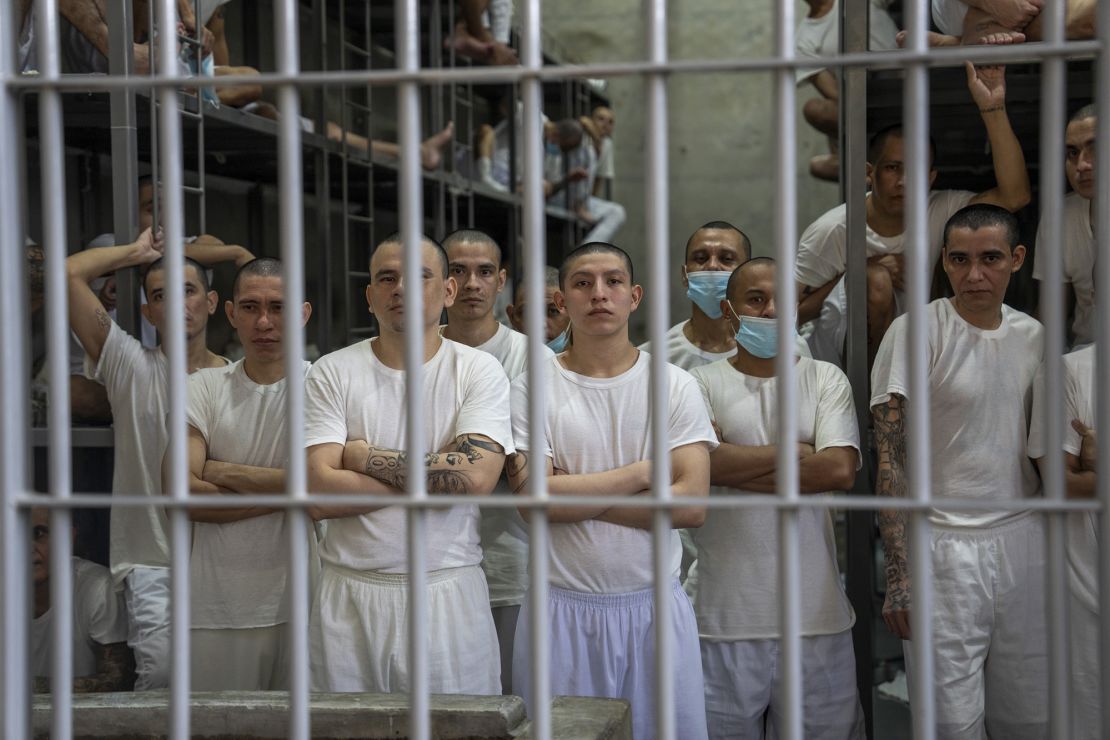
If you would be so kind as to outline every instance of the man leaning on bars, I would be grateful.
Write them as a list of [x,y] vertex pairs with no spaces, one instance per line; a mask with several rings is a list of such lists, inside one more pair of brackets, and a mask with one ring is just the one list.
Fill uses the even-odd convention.
[[[550,682],[552,694],[622,698],[631,702],[634,738],[645,740],[655,737],[655,608],[670,609],[673,634],[673,702],[679,736],[691,740],[706,737],[703,687],[695,618],[688,598],[677,580],[682,550],[676,531],[668,539],[670,594],[665,604],[655,604],[651,508],[572,506],[550,508],[550,588],[547,606],[550,624]],[[513,382],[513,433],[519,449],[506,465],[510,483],[518,493],[526,493],[529,474],[545,474],[551,496],[566,499],[582,495],[650,496],[652,456],[650,357],[628,340],[628,319],[643,298],[627,253],[609,244],[594,242],[575,249],[562,263],[556,302],[565,307],[572,326],[571,344],[544,367],[546,449],[530,449],[527,375]],[[684,369],[666,365],[669,447],[658,454],[670,454],[672,491],[679,504],[672,511],[674,527],[700,527],[706,514],[703,507],[681,505],[682,497],[706,495],[709,482],[708,452],[718,443],[695,381]],[[513,671],[514,687],[532,707],[529,601],[518,618]]]
[[[367,302],[379,325],[380,335],[324,356],[311,368],[306,379],[305,414],[308,476],[311,493],[406,495],[408,488],[405,339],[423,345],[423,422],[428,450],[421,450],[429,494],[489,495],[500,476],[506,453],[512,453],[508,378],[494,356],[440,337],[439,320],[444,307],[453,304],[458,290],[442,246],[423,236],[420,249],[422,285],[406,286],[403,271],[404,249],[399,235],[384,240],[371,255]],[[329,520],[319,549],[323,568],[312,608],[310,630],[312,685],[315,690],[353,692],[407,692],[410,688],[408,603],[409,575],[406,510],[398,506],[310,506],[313,518]],[[459,505],[426,511],[427,579],[429,587],[429,684],[433,693],[501,694],[499,655],[479,541],[477,505]],[[414,299],[424,302],[422,336],[407,337],[404,312]]]

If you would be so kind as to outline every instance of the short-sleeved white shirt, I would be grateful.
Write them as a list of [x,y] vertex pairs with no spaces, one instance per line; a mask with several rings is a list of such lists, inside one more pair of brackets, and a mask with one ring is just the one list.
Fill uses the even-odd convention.
[[[219,629],[268,627],[288,621],[286,597],[288,539],[285,512],[273,513],[229,523],[194,522],[190,564],[191,628]],[[285,402],[287,379],[266,385],[255,383],[245,372],[244,359],[225,367],[199,370],[189,377],[187,422],[201,434],[207,445],[208,459],[265,468],[286,468],[287,457]]]
[[958,37],[963,37],[964,20],[969,7],[964,0],[931,0],[932,15],[934,22],[942,33]]
[[[665,335],[667,342],[667,361],[685,370],[689,371],[697,367],[731,357],[736,353],[735,347],[724,352],[710,352],[703,350],[688,339],[685,333],[685,328],[690,320],[686,320],[670,328]],[[808,345],[805,340],[799,337],[796,343],[797,353],[801,356],[809,357],[810,353]],[[642,351],[651,353],[651,342],[647,341],[637,347]]]
[[[385,366],[373,352],[374,338],[343,348],[318,359],[307,375],[305,393],[305,447],[361,439],[375,446],[404,450],[407,430],[405,407],[405,372]],[[503,447],[506,454],[514,452],[509,409],[509,383],[503,370],[491,355],[443,338],[435,355],[423,365],[424,427],[428,450],[439,450],[465,433],[484,435]],[[364,515],[329,520],[320,548],[321,561],[349,569],[400,574],[408,573],[405,509],[390,506]],[[461,505],[426,513],[428,570],[477,565],[482,560],[478,531],[478,506]]]
[[[160,349],[145,348],[113,322],[96,364],[86,357],[85,375],[105,386],[113,414],[114,448],[113,495],[159,497],[161,493],[161,465],[167,442],[166,419],[168,411],[166,392],[166,358]],[[146,507],[115,507],[111,508],[110,555],[112,577],[118,584],[135,566],[169,567],[168,528],[165,510],[160,504]]]
[[[991,527],[1023,516],[1025,512],[990,510],[990,502],[1027,499],[1040,495],[1040,480],[1026,450],[1034,378],[1043,356],[1042,325],[1030,316],[1003,305],[1001,325],[995,330],[978,329],[960,317],[950,299],[938,299],[928,305],[927,362],[929,388],[932,495],[940,497],[971,499],[984,502],[984,509],[958,511],[933,508],[929,514],[933,523],[952,527]],[[893,322],[881,344],[873,365],[871,408],[885,404],[893,394],[908,398],[908,320],[904,315]]]
[[[1094,341],[1094,271],[1096,256],[1096,245],[1091,222],[1091,201],[1073,192],[1066,195],[1063,211],[1063,241],[1062,248],[1064,281],[1072,285],[1075,293],[1075,306],[1072,328],[1075,346],[1088,344]],[[1036,247],[1034,254],[1033,278],[1044,281],[1046,254],[1052,247],[1044,233],[1043,224],[1038,228]]]
[[597,178],[613,179],[615,177],[614,156],[613,151],[614,147],[612,138],[608,136],[603,136],[601,140],[600,150],[598,155],[597,172]]
[[[838,3],[834,2],[830,10],[819,18],[803,17],[796,30],[795,37],[795,45],[798,56],[817,59],[839,54],[839,11]],[[893,49],[897,47],[896,40],[898,29],[886,8],[887,2],[883,0],[871,0],[869,18],[869,50],[875,51]],[[796,80],[800,84],[822,71],[823,67],[796,70]]]
[[[698,585],[693,601],[701,637],[716,640],[772,639],[780,638],[777,565],[779,553],[777,513],[769,509],[709,509],[704,526],[692,532],[698,551]],[[777,445],[777,379],[746,376],[725,360],[692,370],[725,442],[747,446]],[[831,517],[827,509],[805,509],[799,512],[802,580],[802,634],[807,636],[839,633],[851,627],[855,619],[840,579]],[[857,470],[860,465],[858,427],[849,383],[843,372],[831,364],[801,357],[796,366],[799,442],[811,443],[818,452],[829,447],[851,447],[857,451]],[[751,493],[723,486],[713,486],[711,495],[730,495]]]
[[[96,646],[126,642],[128,629],[122,593],[114,588],[109,570],[100,565],[74,556],[72,560],[73,576],[73,628],[72,635],[73,677],[82,677],[96,674]],[[32,674],[37,677],[52,677],[52,625],[55,609],[52,607],[32,621],[30,633],[30,658]]]
[[[641,352],[635,364],[626,372],[611,378],[593,378],[567,370],[555,356],[547,368],[545,433],[548,447],[531,451],[536,465],[542,465],[543,456],[551,458],[555,467],[571,474],[591,474],[619,468],[652,457],[649,353]],[[650,588],[653,582],[652,532],[595,520],[550,525],[550,584],[574,591],[596,593],[624,593]],[[670,449],[701,442],[714,449],[718,443],[694,378],[679,368],[668,364]],[[512,383],[513,436],[521,450],[530,450],[527,412],[528,378],[523,374]],[[677,579],[681,558],[681,548],[677,530],[670,537],[671,572]]]
[[[502,366],[510,382],[526,370],[528,353],[528,341],[527,336],[501,324],[494,336],[475,348],[493,356]],[[553,356],[553,352],[544,344],[542,351],[545,357]]]
[[[1080,602],[1096,614],[1099,610],[1098,562],[1099,546],[1099,524],[1096,512],[1076,512],[1068,514],[1067,533],[1067,552],[1070,589]],[[1071,426],[1071,420],[1077,419],[1090,428],[1095,428],[1096,418],[1097,386],[1095,382],[1095,347],[1091,345],[1064,356],[1064,430],[1063,451],[1078,456],[1081,449],[1081,437]],[[1035,390],[1028,445],[1028,456],[1035,459],[1046,457],[1046,441],[1042,421],[1046,399],[1043,384],[1043,366]]]

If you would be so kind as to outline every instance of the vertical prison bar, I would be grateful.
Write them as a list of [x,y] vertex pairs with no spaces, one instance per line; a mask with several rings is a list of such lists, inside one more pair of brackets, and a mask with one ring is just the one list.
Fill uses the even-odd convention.
[[[1096,24],[1099,44],[1095,71],[1097,115],[1096,140],[1104,143],[1096,147],[1096,187],[1094,217],[1095,233],[1104,244],[1110,231],[1110,146],[1106,146],[1110,139],[1110,3],[1104,2],[1099,4]],[[1110,681],[1106,675],[1110,660],[1110,581],[1110,501],[1110,475],[1097,476],[1097,496],[1101,506],[1098,531],[1100,544],[1098,570],[1100,619],[1099,639],[1100,667],[1102,671],[1101,692],[1101,726],[1104,733],[1110,726]],[[1096,302],[1096,351],[1095,378],[1105,378],[1110,367],[1110,301],[1102,300]],[[1092,384],[1096,394],[1096,430],[1106,430],[1110,421],[1110,394],[1096,382]],[[1110,285],[1110,258],[1095,261],[1095,287]],[[1097,437],[1099,460],[1110,460],[1110,435],[1103,433]]]

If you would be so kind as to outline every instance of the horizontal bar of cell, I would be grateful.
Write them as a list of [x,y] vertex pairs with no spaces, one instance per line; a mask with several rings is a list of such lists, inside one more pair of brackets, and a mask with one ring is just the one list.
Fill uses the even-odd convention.
[[[548,81],[620,77],[657,74],[753,72],[814,68],[813,59],[762,57],[751,59],[726,59],[676,60],[663,63],[641,62],[622,62],[545,66],[537,70],[523,67],[428,68],[408,72],[395,69],[351,70],[290,74],[230,75],[203,79],[205,89],[246,85],[266,86],[289,85],[302,88],[363,85],[388,86],[404,83],[435,85],[466,82],[476,84],[507,84],[529,79]],[[986,45],[934,48],[920,54],[903,50],[881,51],[822,57],[816,65],[825,68],[859,67],[901,69],[905,64],[920,63],[930,67],[962,67],[966,61],[987,64],[1035,63],[1044,58],[1091,59],[1100,51],[1097,41],[1072,41],[1061,44],[1025,44],[1002,46]],[[65,75],[57,82],[31,75],[14,75],[0,80],[17,90],[52,89],[79,92],[106,91],[121,89],[147,90],[164,87],[196,87],[196,77],[112,77],[100,75]]]
[[167,508],[232,508],[261,507],[294,509],[312,506],[364,506],[371,507],[394,506],[436,509],[459,505],[476,505],[486,508],[534,508],[579,506],[656,509],[661,508],[704,507],[712,509],[758,509],[927,510],[935,508],[958,511],[1018,512],[1023,511],[1070,512],[1101,511],[1101,504],[1096,500],[1063,500],[1035,499],[991,502],[989,508],[977,500],[934,498],[928,504],[908,499],[879,498],[870,496],[806,495],[794,502],[784,501],[773,495],[747,495],[700,497],[686,497],[669,501],[658,501],[651,497],[558,496],[537,500],[527,496],[491,496],[435,495],[424,501],[413,501],[405,496],[326,494],[311,494],[310,499],[295,501],[283,495],[238,494],[233,496],[194,496],[178,499],[137,496],[113,496],[109,494],[76,494],[73,500],[56,501],[29,492],[15,499],[17,507],[140,507],[156,505]]

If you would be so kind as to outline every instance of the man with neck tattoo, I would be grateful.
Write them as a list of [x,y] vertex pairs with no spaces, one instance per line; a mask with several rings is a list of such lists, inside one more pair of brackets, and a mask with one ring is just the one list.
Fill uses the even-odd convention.
[[[698,554],[698,589],[694,596],[705,682],[707,720],[710,738],[775,738],[782,723],[781,635],[779,621],[777,512],[767,509],[719,509],[708,512],[704,526],[692,531]],[[753,258],[733,271],[722,308],[738,342],[732,357],[693,369],[723,442],[710,454],[712,495],[775,494],[776,488],[778,394],[775,368],[778,335],[775,296],[776,263],[769,258]],[[857,689],[851,628],[855,618],[840,579],[831,516],[824,508],[799,511],[803,605],[801,623],[804,736],[827,740],[862,739],[865,735]],[[801,493],[823,493],[851,488],[861,462],[858,430],[850,386],[843,372],[832,364],[799,357],[796,362],[798,429],[797,452]]]
[[[443,242],[448,258],[450,275],[458,284],[458,298],[447,308],[448,322],[442,333],[443,337],[491,354],[500,363],[511,382],[526,371],[528,345],[526,336],[498,322],[493,315],[497,295],[505,288],[506,272],[502,265],[502,249],[492,237],[478,230],[464,229],[449,234]],[[501,682],[504,694],[512,694],[512,653],[517,617],[527,586],[528,532],[519,512],[511,508],[486,508],[481,511],[480,533],[483,556],[482,565],[490,592],[490,604],[498,637],[501,661]],[[494,494],[508,494],[512,491],[502,477]],[[545,356],[552,352],[545,347]]]
[[[166,277],[160,243],[147,228],[133,244],[89,249],[66,258],[70,325],[86,352],[85,375],[105,386],[114,418],[113,496],[161,496],[161,465],[167,442],[166,417],[168,412],[166,358],[162,347],[148,348],[113,322],[89,284],[99,276],[133,266],[149,265],[142,280],[147,302],[141,306],[142,315],[165,337]],[[155,505],[111,508],[110,559],[113,581],[124,589],[129,625],[128,643],[134,651],[138,676],[136,690],[167,687],[169,680],[169,601],[170,589],[168,523],[164,507]],[[217,292],[210,290],[204,267],[187,258],[184,273],[186,350],[187,372],[226,365],[228,361],[207,350],[206,326],[217,305]]]
[[[305,396],[305,441],[311,493],[405,495],[409,486],[406,441],[405,309],[413,300],[423,302],[423,421],[428,449],[422,451],[428,494],[486,495],[494,489],[507,453],[513,453],[509,408],[509,382],[497,360],[487,353],[441,337],[439,323],[442,310],[455,302],[458,290],[442,246],[425,236],[420,251],[422,285],[406,286],[404,276],[404,250],[399,234],[380,243],[371,256],[367,302],[378,323],[381,335],[321,357],[307,374]],[[310,627],[312,685],[316,691],[403,693],[411,689],[407,650],[408,577],[406,511],[401,506],[310,506],[313,518],[329,520],[320,548],[323,569],[316,593]],[[501,692],[497,636],[490,611],[489,592],[481,566],[477,505],[457,505],[426,512],[430,658],[428,666],[432,693],[497,694]]]
[[[967,740],[989,737],[1026,740],[1048,736],[1048,701],[1044,531],[1041,516],[1027,509],[998,509],[991,504],[1039,497],[1040,482],[1026,447],[1034,380],[1043,355],[1042,326],[1035,319],[1002,304],[1011,276],[1021,268],[1025,257],[1014,215],[996,205],[978,204],[960,210],[944,225],[942,263],[956,296],[929,303],[927,336],[916,338],[926,344],[929,391],[931,492],[934,497],[965,499],[976,503],[973,509],[930,509],[933,588],[933,612],[925,616],[932,629],[937,738]],[[907,471],[908,321],[906,315],[894,320],[879,349],[872,373],[871,405],[878,453],[877,493],[881,496],[909,497]],[[889,628],[905,641],[911,639],[909,614],[913,604],[905,517],[901,510],[880,510],[879,521],[886,554],[886,600],[882,613]],[[919,680],[908,644],[903,643],[909,681]]]
[[[622,698],[632,703],[633,737],[644,740],[655,737],[654,624],[655,608],[668,609],[672,616],[676,724],[684,740],[706,738],[702,675],[693,610],[677,579],[682,549],[676,532],[669,538],[670,594],[665,603],[655,604],[652,535],[653,512],[646,508],[572,506],[551,508],[549,601],[551,690],[553,694]],[[530,449],[527,411],[528,379],[525,374],[513,382],[513,433],[519,449],[506,466],[510,483],[517,492],[526,492],[528,475],[545,475],[552,497],[650,495],[652,458],[649,355],[636,349],[628,340],[628,319],[643,297],[627,253],[610,244],[593,241],[575,249],[563,261],[556,301],[566,308],[573,330],[568,350],[550,360],[544,370],[547,396],[545,448]],[[668,407],[669,447],[656,453],[670,456],[672,492],[676,500],[707,494],[709,482],[709,450],[718,443],[694,379],[682,369],[667,364]],[[527,600],[518,619],[514,663],[514,687],[530,704],[534,699],[530,682],[529,607]],[[672,527],[701,527],[705,508],[681,504],[672,511]]]

